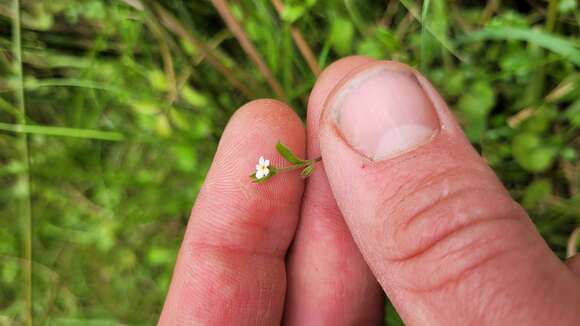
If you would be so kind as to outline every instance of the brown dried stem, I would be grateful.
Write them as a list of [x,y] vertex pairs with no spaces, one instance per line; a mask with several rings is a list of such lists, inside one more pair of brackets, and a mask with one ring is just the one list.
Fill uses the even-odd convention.
[[183,27],[177,19],[166,10],[159,5],[155,4],[155,9],[163,24],[169,29],[195,46],[206,58],[210,64],[211,64],[227,78],[229,82],[241,91],[246,96],[251,98],[253,95],[251,91],[239,80],[234,75],[232,71],[221,63],[221,62],[204,43]]
[[[290,25],[290,31],[293,39],[298,49],[304,58],[313,74],[316,76],[320,75],[321,69],[311,49],[308,45],[300,31],[296,28]],[[282,2],[279,0],[271,0],[272,3],[279,15],[281,16],[284,9]]]
[[580,239],[580,226],[573,231],[573,232],[569,238],[567,245],[567,257],[569,258],[575,255],[578,251],[577,246],[578,248],[578,243]]
[[[247,98],[253,98],[255,94],[243,83],[237,78],[233,72],[220,61],[205,44],[179,22],[174,16],[161,6],[155,3],[152,8],[165,27],[194,46],[208,61],[212,65],[236,88]],[[122,0],[127,4],[139,10],[143,10],[144,8],[143,3],[139,0]]]
[[151,19],[146,19],[146,23],[149,28],[153,33],[154,37],[158,40],[160,47],[160,51],[163,63],[164,71],[168,84],[168,100],[171,104],[176,100],[178,91],[177,88],[177,84],[171,52],[161,31],[158,25],[154,23]]
[[229,8],[225,0],[210,0],[228,27],[232,32],[240,44],[242,48],[258,68],[263,75],[270,86],[275,93],[280,99],[285,100],[286,97],[281,86],[275,78],[273,74],[264,61],[264,60],[257,50],[251,42],[241,26],[234,17]]

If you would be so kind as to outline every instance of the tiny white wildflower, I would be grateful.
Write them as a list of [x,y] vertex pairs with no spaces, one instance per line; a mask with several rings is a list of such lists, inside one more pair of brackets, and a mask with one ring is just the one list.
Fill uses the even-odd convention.
[[260,156],[258,164],[256,166],[256,171],[255,175],[256,179],[260,179],[266,177],[270,173],[270,169],[268,168],[270,164],[270,161],[263,158],[265,157],[261,156]]

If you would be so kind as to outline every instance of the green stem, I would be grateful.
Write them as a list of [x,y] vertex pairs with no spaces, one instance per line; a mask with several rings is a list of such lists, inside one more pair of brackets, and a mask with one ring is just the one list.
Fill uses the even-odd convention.
[[317,158],[309,160],[306,160],[301,163],[281,168],[276,168],[276,173],[281,173],[288,172],[300,169],[312,164],[314,164],[321,161],[322,159],[321,157],[317,157]]
[[[540,90],[544,89],[544,85],[546,78],[546,66],[541,66],[537,71],[536,75],[531,84],[530,83],[531,87],[528,88],[529,98],[533,99],[533,102],[536,102],[540,100]],[[556,24],[558,0],[549,0],[547,11],[547,16],[546,20],[545,27],[546,32],[551,33],[554,31]],[[538,57],[543,58],[546,52],[542,49],[538,49]]]
[[354,24],[361,34],[364,35],[368,34],[366,29],[365,26],[364,21],[356,7],[356,3],[358,3],[351,0],[344,0],[344,4],[351,19],[354,23]]
[[420,51],[420,64],[422,73],[427,73],[428,55],[428,43],[429,37],[428,32],[427,19],[429,11],[430,4],[430,0],[424,0],[422,6],[421,20]]
[[[24,289],[24,298],[25,304],[24,323],[27,325],[33,325],[32,296],[32,219],[30,189],[30,166],[28,137],[28,133],[21,133],[19,144],[26,170],[20,175],[21,181],[24,186],[25,195],[22,201],[22,230],[23,256],[22,265]],[[17,79],[16,95],[18,112],[17,116],[17,120],[20,125],[26,126],[26,110],[24,90],[21,41],[20,8],[20,0],[13,0],[13,7],[14,17],[12,22],[13,34],[13,49],[15,60],[15,72]]]
[[551,32],[554,30],[556,21],[557,13],[557,6],[559,1],[557,0],[550,0],[548,6],[547,14],[546,27],[545,27],[547,32]]

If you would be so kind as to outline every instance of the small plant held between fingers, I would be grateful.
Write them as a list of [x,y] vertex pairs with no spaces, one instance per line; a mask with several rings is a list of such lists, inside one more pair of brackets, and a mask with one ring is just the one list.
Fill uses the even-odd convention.
[[264,183],[277,174],[288,172],[301,169],[300,175],[304,178],[306,178],[310,176],[314,170],[316,163],[322,161],[321,156],[314,159],[304,160],[299,158],[287,147],[278,141],[276,148],[277,152],[291,164],[285,167],[277,167],[270,165],[270,161],[261,156],[257,165],[256,166],[256,170],[250,177],[253,183]]

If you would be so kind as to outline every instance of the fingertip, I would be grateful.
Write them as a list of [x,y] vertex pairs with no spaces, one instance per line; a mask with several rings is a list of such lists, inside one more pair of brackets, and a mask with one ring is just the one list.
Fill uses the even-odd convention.
[[[260,157],[270,160],[271,166],[282,167],[288,164],[276,151],[276,143],[281,142],[302,158],[305,151],[305,136],[304,127],[299,117],[290,107],[280,101],[268,99],[253,100],[239,108],[229,121],[221,138],[214,160],[198,198],[197,213],[203,215],[216,215],[216,211],[223,217],[207,219],[194,224],[207,229],[204,235],[211,235],[211,228],[218,224],[235,222],[243,231],[247,225],[258,226],[262,228],[279,230],[284,236],[272,240],[278,244],[268,246],[274,251],[279,252],[284,251],[297,221],[295,216],[301,200],[304,182],[297,172],[278,174],[262,184],[253,183],[250,176],[255,170]],[[273,214],[279,215],[276,219],[271,219]]]
[[298,130],[304,130],[304,127],[300,118],[294,110],[285,103],[274,99],[265,98],[253,100],[240,107],[233,115],[228,125],[241,125],[242,127],[253,126],[257,124],[262,124],[261,128],[272,128],[272,131],[281,130],[279,129],[289,127]]
[[258,99],[247,103],[238,109],[229,121],[224,133],[224,137],[229,137],[225,140],[239,140],[245,138],[250,134],[256,141],[266,138],[274,139],[274,142],[281,141],[286,141],[286,145],[291,147],[299,156],[303,154],[305,138],[305,128],[300,118],[294,110],[284,103],[280,101],[272,99]]
[[307,119],[307,126],[309,141],[309,156],[315,156],[319,155],[318,142],[318,129],[320,117],[323,110],[327,98],[332,91],[341,81],[345,77],[353,70],[359,67],[377,61],[371,57],[358,55],[343,58],[336,61],[324,69],[318,78],[316,83],[309,97]]

